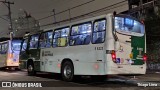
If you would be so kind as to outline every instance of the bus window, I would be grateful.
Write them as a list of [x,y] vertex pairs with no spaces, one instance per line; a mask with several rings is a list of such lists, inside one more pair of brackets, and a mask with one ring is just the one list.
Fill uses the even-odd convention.
[[36,49],[38,46],[38,42],[39,34],[34,34],[36,35],[32,35],[30,39],[30,47],[28,48],[32,49]]
[[21,51],[25,51],[27,48],[28,38],[23,41],[23,42]]
[[23,41],[20,40],[13,40],[12,43],[12,50],[16,51],[20,51],[21,46],[21,42]]
[[115,19],[114,23],[115,21],[115,26],[114,27],[116,31],[122,34],[124,34],[134,36],[141,36],[139,37],[144,36],[145,31],[144,26],[144,25],[138,21],[134,20],[133,18],[121,16],[117,16],[116,15]]
[[53,43],[53,47],[63,47],[68,45],[68,41],[69,31],[69,27],[65,27],[67,28],[63,28],[55,30],[54,34]]
[[47,48],[51,47],[52,43],[53,31],[48,31],[50,32],[46,32],[45,36],[46,34],[46,46]]
[[42,48],[44,48],[46,44],[45,39],[45,33],[43,33],[40,35],[39,42],[39,46]]
[[39,42],[40,48],[47,48],[51,47],[52,37],[52,31],[48,31],[50,32],[45,32],[41,34]]
[[94,27],[92,35],[92,43],[94,44],[103,43],[105,39],[106,23],[106,20],[102,19],[102,20],[95,21],[94,23]]
[[73,26],[71,30],[70,43],[71,46],[76,45],[86,45],[90,43],[90,39],[91,27],[91,22],[87,22],[89,23],[86,23],[78,25]]
[[2,54],[5,54],[7,52],[8,44],[9,43],[3,43],[2,46]]

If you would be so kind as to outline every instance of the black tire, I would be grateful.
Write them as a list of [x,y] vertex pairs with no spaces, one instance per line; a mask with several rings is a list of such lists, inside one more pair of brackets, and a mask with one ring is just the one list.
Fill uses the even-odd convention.
[[73,80],[74,74],[74,69],[73,64],[69,61],[67,61],[63,63],[61,71],[62,77],[62,78],[64,81],[68,81],[68,82]]
[[34,69],[34,64],[31,62],[29,62],[27,66],[28,76],[34,76],[36,73]]

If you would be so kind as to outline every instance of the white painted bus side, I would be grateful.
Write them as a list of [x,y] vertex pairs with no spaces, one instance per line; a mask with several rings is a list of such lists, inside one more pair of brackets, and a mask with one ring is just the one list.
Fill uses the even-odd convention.
[[[42,48],[41,51],[40,57],[41,63],[46,63],[42,65],[42,64],[40,65],[41,69],[41,71],[50,72],[62,73],[61,72],[61,64],[64,59],[68,59],[72,60],[74,67],[74,74],[77,75],[105,75],[107,72],[105,68],[106,66],[107,61],[106,60],[106,50],[114,50],[114,39],[112,33],[112,24],[111,26],[112,17],[111,19],[112,15],[110,14],[108,14],[108,15],[95,18],[89,20],[79,21],[81,22],[70,24],[72,25],[89,21],[92,21],[93,24],[94,20],[101,19],[105,18],[106,20],[106,28],[105,43],[95,44],[90,43],[89,45],[85,45],[69,46],[64,47],[48,48]],[[53,56],[44,56],[43,54],[48,52],[49,51],[51,52],[49,53],[53,53]],[[96,48],[103,48],[103,50],[99,50]],[[109,43],[111,44],[106,44]],[[109,57],[111,57],[110,55]]]

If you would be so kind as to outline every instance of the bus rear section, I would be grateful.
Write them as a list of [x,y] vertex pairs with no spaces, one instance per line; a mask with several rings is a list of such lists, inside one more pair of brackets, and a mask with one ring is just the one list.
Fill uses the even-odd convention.
[[2,68],[6,66],[6,60],[8,47],[8,41],[2,41],[4,42],[0,42],[0,68]]
[[13,40],[11,41],[10,39],[9,43],[7,56],[6,61],[6,67],[12,68],[13,67],[18,68],[19,66],[19,56],[21,44],[21,40]]
[[107,73],[112,74],[145,74],[146,72],[146,59],[147,61],[146,51],[145,29],[143,23],[142,23],[135,19],[129,16],[119,15],[118,15],[114,17],[114,32],[113,30],[115,37],[115,51],[114,49],[111,53],[110,59],[111,59],[110,63],[107,64],[109,72]]

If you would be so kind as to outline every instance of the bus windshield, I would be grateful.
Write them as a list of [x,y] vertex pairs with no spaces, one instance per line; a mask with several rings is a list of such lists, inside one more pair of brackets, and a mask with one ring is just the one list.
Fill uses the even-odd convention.
[[21,45],[21,40],[13,40],[12,43],[12,50],[16,51],[20,51]]
[[120,16],[116,16],[114,21],[115,25],[114,23],[115,26],[114,27],[116,31],[116,32],[127,35],[136,36],[143,36],[145,32],[144,25],[140,22],[136,20],[133,19],[133,18],[122,16],[124,17]]

